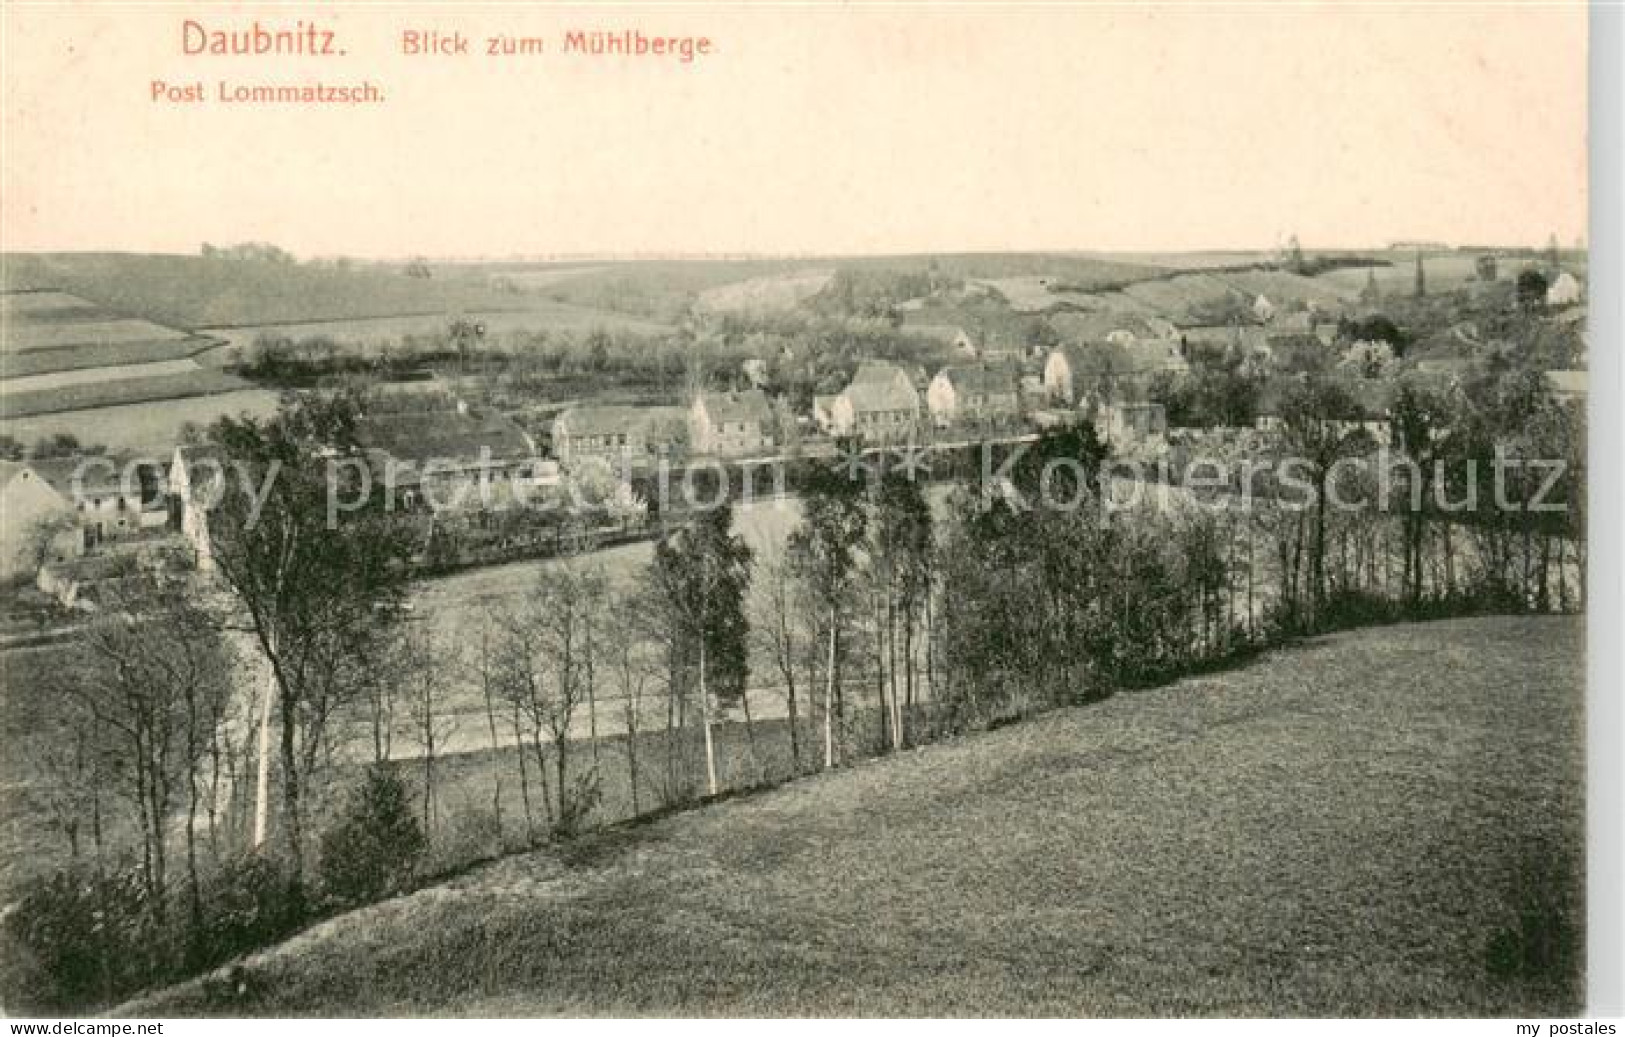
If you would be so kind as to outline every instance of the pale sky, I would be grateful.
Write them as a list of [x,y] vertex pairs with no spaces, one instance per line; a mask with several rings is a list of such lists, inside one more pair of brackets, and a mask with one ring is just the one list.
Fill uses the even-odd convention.
[[[1583,6],[1122,5],[1106,6],[623,6],[271,4],[30,5],[9,0],[3,10],[3,179],[0,183],[0,243],[5,249],[194,251],[200,242],[272,241],[300,255],[484,256],[580,253],[850,253],[1001,249],[1158,250],[1270,246],[1294,232],[1309,249],[1420,239],[1465,243],[1569,243],[1586,231],[1586,13]],[[187,17],[218,29],[312,21],[333,29],[349,55],[333,59],[183,56],[180,25]],[[386,101],[363,106],[154,104],[151,83],[294,83],[376,81]],[[564,32],[578,27],[711,36],[718,52],[693,64],[559,54]],[[510,59],[401,57],[398,34],[413,27],[463,30],[477,45],[496,32],[544,36],[551,54]]]

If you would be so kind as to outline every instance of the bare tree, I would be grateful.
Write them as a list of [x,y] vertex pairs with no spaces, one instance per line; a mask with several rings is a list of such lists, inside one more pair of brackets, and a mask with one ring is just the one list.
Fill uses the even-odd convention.
[[435,638],[432,632],[412,623],[399,638],[400,671],[408,698],[412,727],[420,752],[419,762],[423,784],[422,826],[425,837],[432,839],[438,817],[436,766],[438,750],[455,731],[455,718],[443,713],[447,674],[459,666],[458,653],[454,645]]
[[640,749],[641,728],[649,688],[655,680],[656,663],[651,657],[651,639],[649,635],[649,608],[642,592],[634,591],[619,595],[615,600],[606,632],[607,640],[606,662],[611,672],[611,680],[620,695],[632,815],[641,814],[640,785]]
[[212,617],[192,602],[183,586],[157,581],[143,574],[131,574],[104,587],[103,610],[84,632],[85,657],[81,668],[66,681],[66,688],[118,747],[105,771],[135,805],[142,836],[142,875],[155,917],[162,921],[168,901],[167,862],[169,823],[177,809],[185,811],[184,839],[192,932],[199,933],[202,921],[197,832],[204,791],[200,776],[214,733],[223,720],[231,690],[229,651]]
[[273,674],[280,760],[282,833],[289,867],[289,890],[295,907],[302,902],[306,831],[304,805],[313,773],[324,758],[330,719],[365,689],[366,676],[383,647],[405,591],[410,546],[401,527],[386,514],[354,434],[360,402],[351,395],[288,399],[271,419],[223,418],[211,430],[210,437],[230,463],[207,521],[215,571],[233,594],[244,621]]
[[793,770],[799,774],[802,768],[802,756],[797,677],[806,646],[803,639],[806,618],[801,607],[799,589],[791,564],[782,551],[770,549],[757,558],[757,577],[753,582],[756,599],[751,613],[761,618],[752,628],[752,633],[766,656],[773,661],[785,686],[788,724]]

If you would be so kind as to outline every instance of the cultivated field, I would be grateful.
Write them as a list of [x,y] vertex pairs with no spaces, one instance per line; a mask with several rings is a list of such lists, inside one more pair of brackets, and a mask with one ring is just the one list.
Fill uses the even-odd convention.
[[824,289],[833,277],[832,271],[825,269],[793,271],[780,275],[754,278],[705,290],[697,295],[697,306],[713,312],[759,312],[792,310]]
[[[242,350],[263,335],[297,340],[324,336],[339,345],[364,348],[398,344],[408,336],[445,336],[453,313],[429,313],[416,315],[325,321],[307,321],[208,329],[204,333],[226,343],[228,347]],[[488,338],[514,332],[563,332],[582,333],[601,328],[612,331],[621,330],[650,335],[671,330],[667,326],[610,312],[561,303],[533,300],[522,309],[462,312],[455,317],[484,324]]]
[[108,309],[175,327],[188,328],[497,308],[513,305],[513,297],[499,293],[479,278],[406,278],[398,268],[362,266],[351,268],[171,255],[67,253],[6,255],[4,290],[56,289],[84,297]]
[[[1335,270],[1320,275],[1318,279],[1356,293],[1364,288],[1372,271],[1380,291],[1386,295],[1407,295],[1413,290],[1415,274],[1415,254],[1407,250],[1394,250],[1375,254],[1391,265],[1372,268],[1351,268]],[[1476,278],[1476,256],[1469,254],[1424,254],[1424,275],[1429,293],[1451,291]],[[1508,280],[1514,279],[1526,261],[1513,259],[1500,262],[1499,277]]]
[[181,330],[109,312],[86,300],[62,292],[30,292],[0,293],[0,379],[34,379],[54,373],[85,371],[115,366],[134,368],[149,364],[171,364],[205,349],[211,343]]
[[[1583,790],[1580,623],[1572,618],[1489,618],[1383,628],[1337,635],[1270,656],[1245,669],[1114,698],[586,840],[563,853],[540,852],[501,861],[446,884],[335,919],[248,961],[255,997],[231,1008],[256,1014],[1184,1015],[1565,1015],[1579,1004]],[[221,1011],[194,982],[127,1008],[140,1017]]]
[[8,435],[25,444],[62,433],[74,435],[81,443],[109,445],[124,450],[167,458],[179,440],[184,425],[206,426],[223,415],[247,413],[264,418],[275,412],[279,394],[264,389],[244,389],[211,395],[109,406],[24,417],[0,416],[0,434]]
[[[141,372],[135,377],[115,369],[114,377],[99,381],[85,379],[47,387],[23,388],[0,382],[0,418],[11,419],[151,402],[233,393],[254,388],[251,382],[220,370],[199,368],[171,371],[165,362],[131,368],[130,372]],[[157,372],[148,373],[141,369],[156,366]],[[111,443],[122,448],[124,442]]]

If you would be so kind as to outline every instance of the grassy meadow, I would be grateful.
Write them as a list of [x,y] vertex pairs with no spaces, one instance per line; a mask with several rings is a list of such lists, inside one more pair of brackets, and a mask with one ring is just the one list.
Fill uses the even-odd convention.
[[328,921],[247,961],[250,995],[221,1002],[195,981],[125,1006],[128,1014],[591,1015],[1564,1015],[1580,1004],[1583,831],[1583,682],[1578,619],[1521,617],[1458,620],[1354,631],[1311,641],[1238,669],[1055,712],[1001,728],[482,866],[447,882]]

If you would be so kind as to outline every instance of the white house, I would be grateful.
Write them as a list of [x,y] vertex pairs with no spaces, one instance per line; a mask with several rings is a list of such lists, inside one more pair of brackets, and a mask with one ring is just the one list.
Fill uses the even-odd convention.
[[1558,273],[1549,284],[1546,295],[1546,304],[1550,306],[1565,306],[1578,303],[1582,296],[1582,284],[1570,271],[1565,270]]
[[210,446],[181,445],[176,448],[168,471],[168,488],[171,504],[171,521],[188,543],[197,569],[203,573],[213,569],[212,547],[208,525],[208,510],[223,490],[219,481],[226,477],[221,452]]
[[1139,394],[1157,374],[1184,374],[1190,371],[1177,343],[1166,341],[1142,341],[1129,344],[1098,343],[1083,345],[1068,344],[1051,351],[1044,368],[1044,384],[1052,399],[1073,406],[1088,397],[1110,397]]
[[[80,554],[82,546],[77,528],[67,523],[74,512],[69,501],[27,463],[0,460],[0,583],[32,578],[39,562],[52,560],[61,561]],[[40,544],[40,538],[53,522],[66,526],[51,535],[47,544]]]
[[[894,365],[883,362],[863,362],[859,367],[850,384],[825,405],[828,420],[824,430],[835,436],[857,436],[870,442],[904,442],[912,437],[920,416],[919,395],[907,373]],[[815,400],[815,414],[819,408],[819,401]]]
[[927,407],[937,428],[946,428],[958,422],[1000,421],[1013,419],[1019,415],[1019,389],[1015,378],[1011,373],[978,366],[950,366],[942,369],[929,383],[926,394]]
[[772,406],[765,393],[758,388],[741,392],[702,392],[697,394],[691,406],[689,417],[691,444],[697,453],[719,456],[742,456],[770,451],[774,443],[772,432]]

